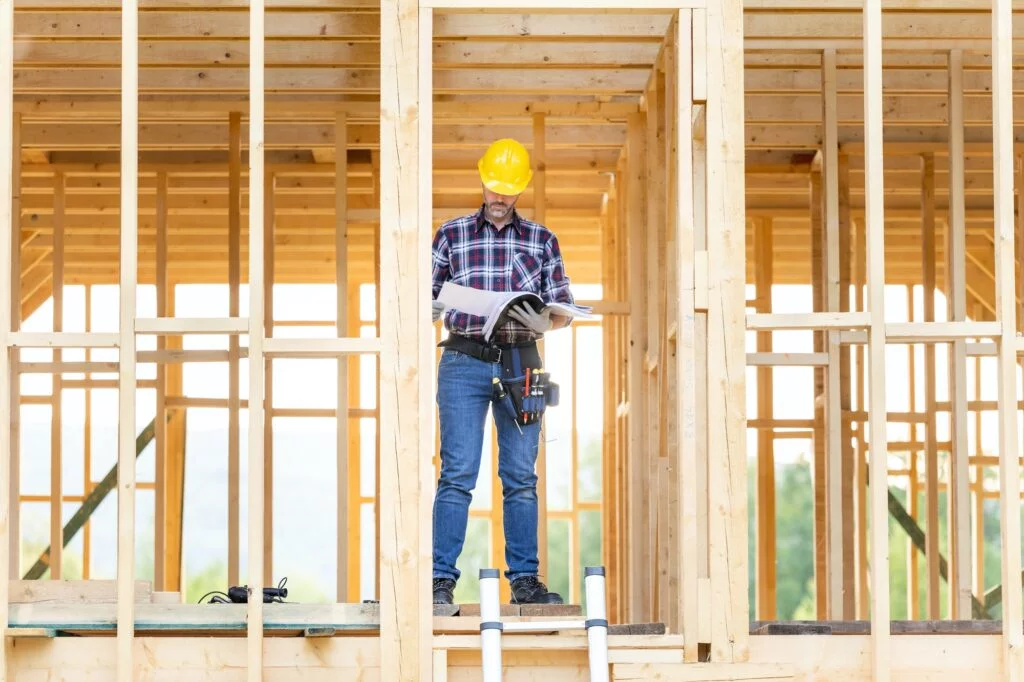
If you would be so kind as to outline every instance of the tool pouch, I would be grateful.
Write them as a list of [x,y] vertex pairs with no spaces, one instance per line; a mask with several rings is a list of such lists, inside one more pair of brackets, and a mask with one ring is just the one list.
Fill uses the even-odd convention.
[[550,375],[543,371],[541,359],[537,349],[534,345],[520,348],[514,347],[504,351],[502,355],[502,377],[501,382],[506,395],[503,401],[513,411],[515,420],[523,427],[538,422],[542,419],[547,406],[557,404],[558,394],[558,386],[550,381]]

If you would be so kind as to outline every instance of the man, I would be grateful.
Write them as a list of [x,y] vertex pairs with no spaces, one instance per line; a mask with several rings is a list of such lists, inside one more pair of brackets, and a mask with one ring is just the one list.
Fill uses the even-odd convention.
[[438,369],[437,399],[440,423],[441,471],[433,512],[433,602],[451,605],[459,574],[455,566],[464,544],[469,507],[479,471],[487,410],[492,404],[499,445],[498,473],[503,486],[503,515],[507,565],[513,603],[562,603],[562,598],[538,579],[536,464],[541,421],[522,425],[495,400],[495,380],[502,377],[502,355],[507,359],[513,349],[539,360],[535,341],[547,331],[568,325],[570,319],[532,310],[526,303],[510,309],[507,321],[496,328],[491,340],[485,341],[482,334],[485,318],[447,310],[436,299],[445,281],[490,291],[529,291],[539,294],[545,302],[573,303],[556,236],[544,226],[520,217],[514,206],[532,177],[528,153],[520,143],[505,138],[492,143],[477,165],[483,186],[483,204],[478,212],[442,224],[433,241],[433,320],[442,317],[449,334]]

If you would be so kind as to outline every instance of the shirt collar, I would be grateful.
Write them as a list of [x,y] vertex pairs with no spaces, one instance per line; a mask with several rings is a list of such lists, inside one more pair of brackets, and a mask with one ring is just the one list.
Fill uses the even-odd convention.
[[[474,230],[478,232],[486,224],[490,224],[490,221],[487,220],[485,216],[485,207],[483,204],[475,216]],[[520,236],[523,234],[523,228],[520,217],[515,208],[513,208],[511,224]]]

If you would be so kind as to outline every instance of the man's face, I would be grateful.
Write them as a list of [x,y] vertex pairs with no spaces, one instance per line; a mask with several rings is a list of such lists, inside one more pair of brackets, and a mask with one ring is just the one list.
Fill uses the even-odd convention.
[[519,195],[504,195],[496,193],[484,187],[483,192],[486,216],[491,222],[498,223],[502,223],[508,219],[514,207]]

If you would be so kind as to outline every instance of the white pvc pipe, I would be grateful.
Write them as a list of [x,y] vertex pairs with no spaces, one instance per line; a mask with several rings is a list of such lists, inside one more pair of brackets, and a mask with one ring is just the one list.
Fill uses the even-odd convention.
[[[482,658],[483,682],[501,682],[502,675],[501,637],[500,618],[499,581],[499,569],[480,569],[481,650]],[[499,627],[490,627],[496,623]]]
[[546,621],[509,622],[503,623],[503,632],[544,632],[561,631],[580,630],[585,629],[585,624],[583,620],[567,621]]
[[608,647],[608,634],[605,587],[605,572],[603,567],[586,567],[584,579],[587,603],[586,613],[590,678],[591,682],[608,682],[609,678]]

